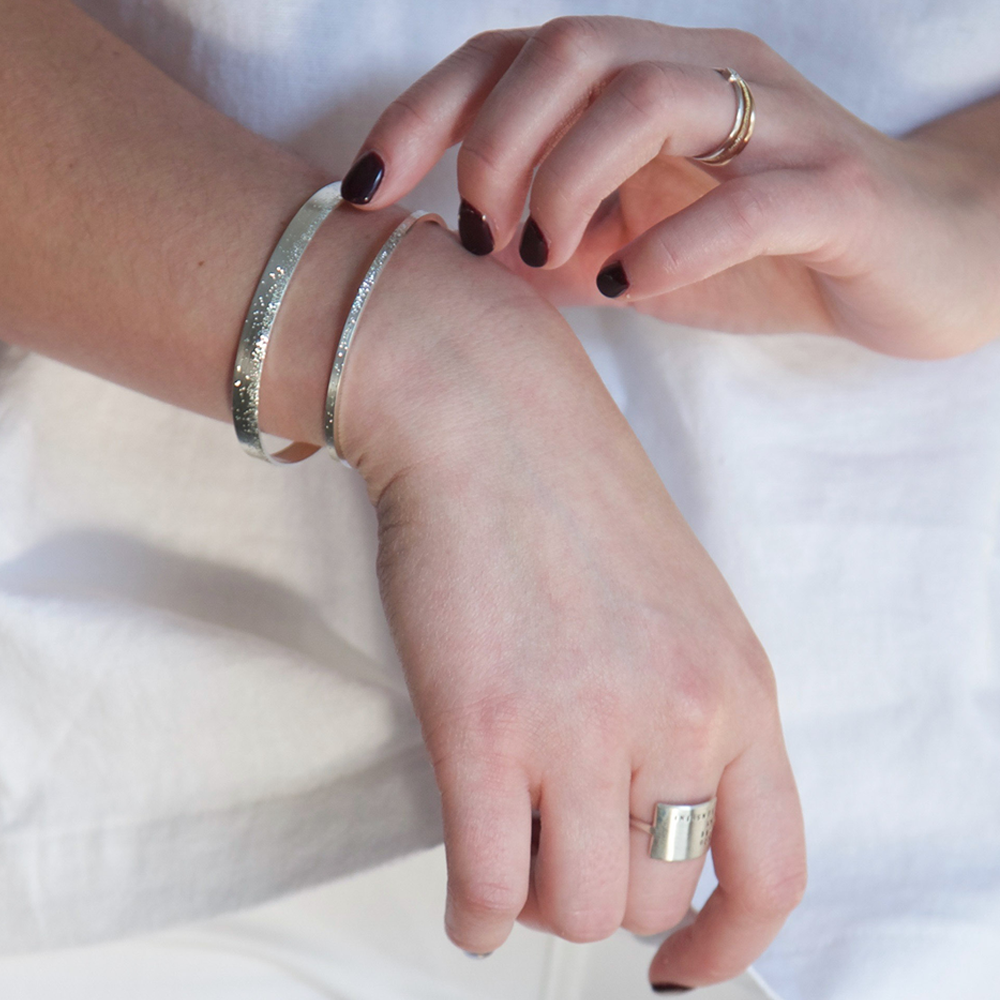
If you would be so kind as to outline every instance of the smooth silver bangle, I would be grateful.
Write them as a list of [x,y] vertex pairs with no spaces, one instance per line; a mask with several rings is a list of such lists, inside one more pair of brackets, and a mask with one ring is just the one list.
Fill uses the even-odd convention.
[[349,465],[340,450],[337,437],[339,391],[348,354],[357,326],[377,279],[394,251],[404,237],[418,222],[433,222],[446,228],[446,222],[438,215],[417,210],[401,223],[391,234],[378,252],[363,279],[353,302],[338,342],[327,390],[324,424],[325,441],[331,456]]
[[300,442],[294,442],[275,453],[269,453],[262,443],[259,425],[260,384],[266,354],[279,307],[296,268],[311,240],[325,219],[341,201],[339,182],[334,182],[318,190],[303,204],[286,228],[265,267],[247,314],[237,348],[232,384],[232,410],[235,430],[240,444],[253,457],[276,464],[285,464],[300,461],[319,450],[318,446]]

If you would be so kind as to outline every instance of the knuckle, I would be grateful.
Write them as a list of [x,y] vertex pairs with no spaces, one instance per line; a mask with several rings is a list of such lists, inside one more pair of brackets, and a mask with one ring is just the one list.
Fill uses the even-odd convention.
[[471,795],[492,796],[501,794],[509,785],[511,775],[517,766],[512,756],[505,755],[499,748],[472,749],[471,742],[460,734],[451,734],[443,738],[428,738],[428,745],[432,766],[445,804],[459,804]]
[[593,57],[599,38],[599,31],[591,19],[583,17],[566,16],[553,19],[540,26],[532,38],[533,47],[540,49],[545,56],[563,66],[573,66],[589,63]]
[[506,174],[505,165],[507,158],[501,145],[486,132],[476,129],[463,143],[458,154],[457,166],[459,177],[464,180],[471,176],[484,174],[500,178]]
[[624,923],[625,928],[632,933],[642,937],[649,937],[660,934],[677,926],[687,914],[690,905],[685,901],[680,899],[667,905],[658,905],[656,909],[628,915]]
[[469,38],[455,54],[462,56],[468,56],[477,62],[484,56],[492,58],[511,45],[513,40],[510,32],[498,29],[491,29],[476,34]]
[[759,640],[745,620],[741,629],[726,637],[717,653],[718,659],[737,679],[739,689],[749,694],[755,691],[766,700],[776,701],[777,695],[776,682],[771,664],[766,652]]
[[752,250],[756,248],[769,218],[770,208],[767,198],[758,186],[750,183],[731,182],[732,186],[729,195],[729,209],[732,222],[743,242],[749,245]]
[[692,662],[676,663],[671,679],[671,727],[694,746],[711,746],[718,729],[724,721],[723,717],[727,702],[724,677],[720,671],[705,669],[702,665]]
[[[519,913],[525,901],[526,893],[511,882],[500,880],[488,880],[456,877],[452,877],[449,882],[448,892],[452,903],[458,913],[469,917],[489,920],[512,917]],[[458,933],[454,927],[452,933]]]
[[589,208],[593,199],[589,186],[574,165],[556,154],[545,159],[538,168],[532,184],[530,209],[533,217],[542,224],[544,230],[550,237],[554,222],[577,218],[578,212]]
[[427,129],[432,127],[433,123],[415,94],[410,91],[406,91],[398,97],[384,110],[377,123],[375,130],[389,132],[405,132],[415,129]]
[[578,225],[582,229],[601,203],[609,194],[605,181],[600,174],[592,169],[592,165],[575,153],[568,153],[566,149],[558,147],[540,163],[531,184],[530,195],[531,214],[541,225],[547,236],[558,241],[562,235],[575,231]]
[[751,32],[741,31],[741,43],[745,51],[757,56],[765,56],[769,53],[773,53],[773,49],[759,36]]
[[477,69],[485,63],[492,64],[499,59],[512,60],[525,42],[528,33],[523,30],[511,29],[491,29],[473,35],[448,58],[451,63],[461,65],[469,65]]
[[656,269],[668,275],[683,273],[686,262],[678,248],[669,241],[667,232],[662,229],[656,229],[653,233],[650,249],[653,255]]
[[743,60],[752,63],[756,61],[767,61],[777,53],[759,36],[751,32],[735,28],[717,29],[716,38],[722,43],[725,53],[729,56],[735,57],[736,61]]
[[609,938],[621,925],[622,915],[607,905],[595,906],[557,913],[550,922],[551,929],[557,936],[574,943],[591,943]]
[[746,905],[752,916],[766,920],[782,919],[798,906],[804,896],[807,885],[807,871],[804,857],[794,864],[782,870],[760,873],[746,887]]
[[438,712],[434,724],[425,724],[425,738],[436,771],[447,778],[457,771],[465,781],[474,774],[478,783],[488,787],[501,785],[517,759],[521,758],[530,733],[538,729],[533,711],[520,695],[504,692],[487,694],[475,700]]
[[680,75],[669,66],[653,61],[639,61],[625,70],[621,96],[640,116],[659,118],[664,107],[673,103],[680,97],[681,83]]
[[514,744],[520,742],[526,728],[533,721],[525,716],[529,713],[529,707],[521,694],[503,691],[489,693],[470,703],[464,711],[464,723],[476,740],[484,748],[505,752]]

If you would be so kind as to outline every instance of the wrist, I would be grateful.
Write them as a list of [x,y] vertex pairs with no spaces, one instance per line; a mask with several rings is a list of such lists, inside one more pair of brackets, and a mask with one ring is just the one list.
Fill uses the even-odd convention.
[[[558,421],[557,408],[567,409],[589,382],[600,396],[607,396],[578,340],[556,311],[522,281],[496,262],[468,254],[450,232],[434,224],[419,225],[401,241],[379,278],[357,330],[340,387],[340,445],[346,458],[364,477],[373,500],[405,470],[430,463],[443,473],[443,459],[459,471],[479,462],[486,449],[502,447],[520,424]],[[367,268],[384,241],[407,213],[402,207],[363,213],[341,205],[320,228],[299,266],[278,315],[261,391],[261,427],[286,437],[321,445],[327,382],[342,326]]]
[[537,352],[549,337],[548,325],[563,329],[576,350],[580,346],[555,312],[526,285],[495,262],[469,255],[449,232],[436,225],[422,225],[404,239],[380,277],[357,332],[341,387],[340,443],[346,458],[364,476],[373,499],[404,470],[445,456],[459,461],[480,451],[502,421],[501,413],[526,352]]

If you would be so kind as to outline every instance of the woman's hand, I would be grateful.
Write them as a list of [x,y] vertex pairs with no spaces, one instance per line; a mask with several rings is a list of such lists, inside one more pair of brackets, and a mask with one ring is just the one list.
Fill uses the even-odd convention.
[[[374,295],[344,378],[342,445],[364,476],[378,513],[380,540],[378,567],[384,603],[442,792],[449,871],[447,930],[460,948],[487,954],[503,943],[516,917],[576,941],[596,940],[623,925],[645,935],[667,930],[685,916],[703,861],[665,862],[648,858],[649,836],[629,829],[629,813],[649,821],[655,802],[697,803],[719,791],[713,860],[721,885],[693,925],[669,940],[653,964],[652,981],[694,986],[735,976],[765,948],[804,890],[805,862],[799,805],[780,730],[772,673],[763,652],[722,578],[689,530],[570,329],[550,306],[502,268],[469,255],[438,228],[424,225],[403,242]],[[533,809],[541,815],[537,858],[531,855]]]
[[[740,332],[808,331],[839,334],[886,353],[914,357],[947,356],[974,349],[1000,331],[1000,174],[993,158],[928,138],[892,139],[866,125],[816,88],[755,36],[732,30],[692,30],[617,17],[557,18],[539,28],[480,34],[428,73],[388,108],[367,138],[347,189],[377,208],[408,193],[450,145],[462,141],[458,163],[464,242],[475,252],[501,251],[501,259],[559,304],[606,304],[594,281],[610,265],[605,291],[622,293],[615,301],[672,321]],[[745,151],[719,170],[700,166],[690,159],[716,148],[734,123],[735,90],[713,68],[733,67],[748,81],[757,104],[756,129]],[[520,229],[520,256],[540,269],[533,271],[520,260],[512,242]],[[531,218],[519,225],[526,198]]]

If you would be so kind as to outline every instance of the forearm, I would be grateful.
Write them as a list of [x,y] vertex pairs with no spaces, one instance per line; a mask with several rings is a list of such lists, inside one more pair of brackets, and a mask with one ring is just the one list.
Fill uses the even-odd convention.
[[[167,401],[218,418],[228,418],[230,373],[239,330],[260,273],[284,226],[310,193],[332,178],[244,128],[198,100],[65,0],[8,0],[0,8],[0,199],[0,337]],[[320,441],[321,400],[337,330],[370,256],[403,212],[397,208],[372,216],[343,207],[324,225],[296,275],[279,318],[262,403],[263,425],[290,436]]]

